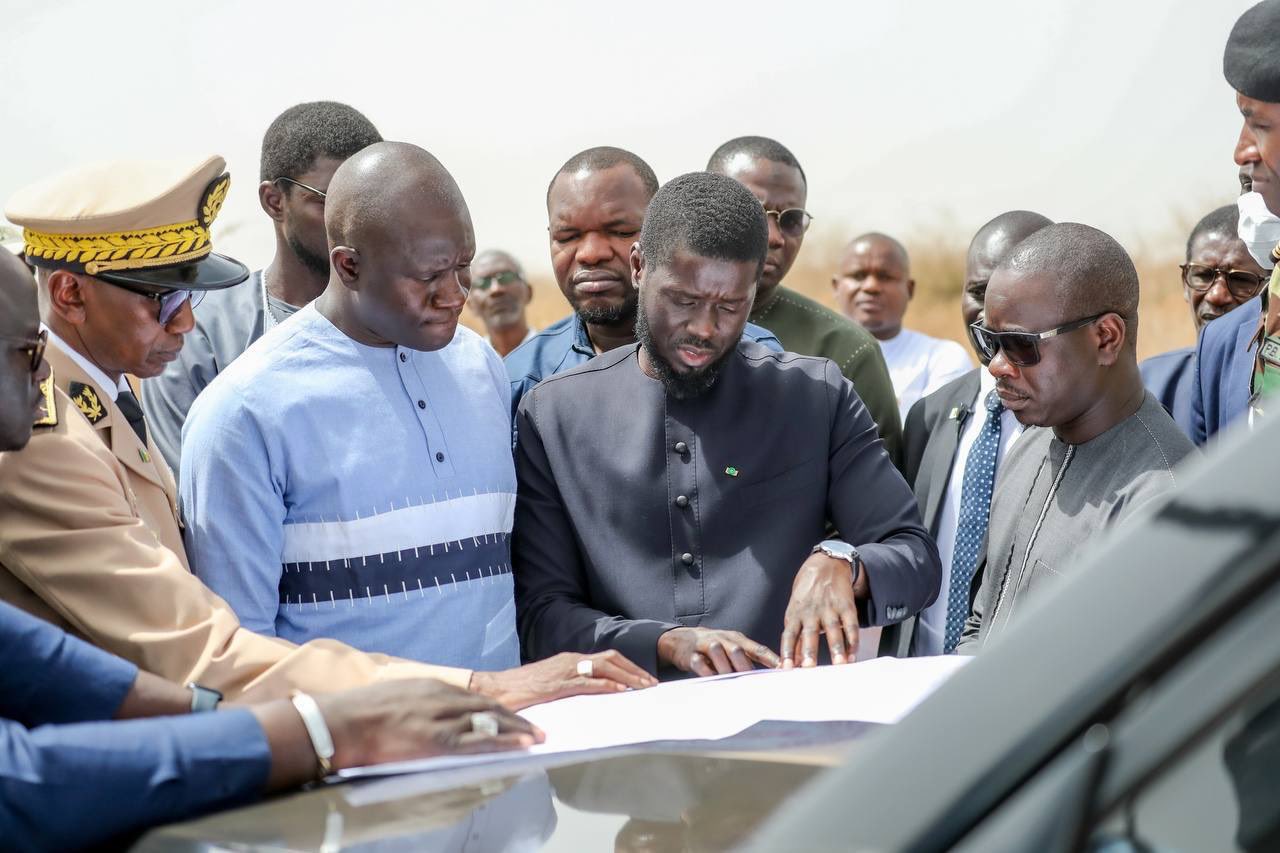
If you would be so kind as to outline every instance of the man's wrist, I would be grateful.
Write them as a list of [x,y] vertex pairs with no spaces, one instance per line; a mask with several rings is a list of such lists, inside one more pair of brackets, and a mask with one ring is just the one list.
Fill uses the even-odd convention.
[[864,564],[856,547],[840,540],[825,540],[815,545],[812,551],[813,554],[822,553],[830,557],[847,563],[851,568],[851,583],[856,586],[861,576]]

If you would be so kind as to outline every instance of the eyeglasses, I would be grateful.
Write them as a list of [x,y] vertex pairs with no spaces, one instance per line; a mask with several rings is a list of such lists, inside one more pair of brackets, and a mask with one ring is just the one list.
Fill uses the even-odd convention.
[[322,202],[327,199],[327,193],[323,191],[288,177],[279,177],[271,181],[274,183],[285,182],[301,188],[319,197]]
[[30,360],[30,370],[32,374],[38,373],[47,344],[48,334],[48,329],[41,329],[35,339],[6,336],[0,335],[0,340],[20,344],[18,351],[29,354]]
[[1229,292],[1237,300],[1248,300],[1257,294],[1268,279],[1262,275],[1244,270],[1218,268],[1196,263],[1180,264],[1183,280],[1186,286],[1197,292],[1208,292],[1220,277],[1224,278]]
[[473,278],[472,283],[472,287],[479,290],[486,290],[496,283],[505,286],[507,286],[522,280],[521,276],[517,273],[513,271],[504,271],[492,275]]
[[205,291],[201,290],[194,290],[178,289],[159,292],[116,282],[103,280],[106,283],[157,302],[159,307],[157,320],[162,327],[168,325],[182,308],[183,304],[189,301],[193,310],[204,299]]
[[813,216],[802,208],[791,208],[780,210],[764,208],[767,217],[771,216],[776,218],[780,231],[788,237],[797,237],[803,235],[811,224]]
[[1039,342],[1086,327],[1110,312],[1103,313],[1067,323],[1046,331],[1039,332],[993,331],[977,323],[970,325],[971,336],[981,355],[989,362],[994,359],[996,354],[1003,351],[1007,360],[1017,366],[1033,366],[1041,360]]

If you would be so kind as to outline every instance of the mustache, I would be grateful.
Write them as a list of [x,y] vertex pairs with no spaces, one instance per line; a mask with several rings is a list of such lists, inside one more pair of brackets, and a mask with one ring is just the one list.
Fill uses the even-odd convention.
[[713,341],[690,336],[685,337],[677,340],[672,343],[673,348],[677,348],[683,346],[689,346],[700,349],[709,350],[713,350],[715,346]]

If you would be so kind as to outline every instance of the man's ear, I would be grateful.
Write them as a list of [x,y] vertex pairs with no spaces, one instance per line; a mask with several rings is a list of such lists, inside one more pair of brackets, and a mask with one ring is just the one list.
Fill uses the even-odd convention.
[[[831,286],[834,291],[838,291],[839,281],[839,276],[835,275],[832,275],[831,280]],[[758,276],[757,279],[758,282]]]
[[631,248],[630,257],[630,261],[633,284],[633,288],[639,289],[646,270],[645,260],[641,251],[639,242],[635,242]]
[[1126,321],[1117,313],[1108,313],[1096,321],[1094,325],[1094,336],[1097,343],[1099,363],[1105,366],[1110,366],[1116,362],[1128,339],[1128,330]]
[[336,271],[342,283],[350,289],[356,291],[360,290],[359,273],[359,254],[356,249],[344,246],[337,246],[330,250],[330,259],[332,268]]
[[914,298],[915,282],[913,278],[908,278],[906,287],[907,291],[908,301],[910,301]]
[[277,183],[270,181],[262,181],[257,188],[261,207],[271,219],[280,223],[284,217],[284,203],[285,199],[284,192]]
[[77,326],[85,324],[87,317],[84,282],[78,275],[66,270],[55,270],[50,273],[47,281],[48,303],[51,313],[69,324]]

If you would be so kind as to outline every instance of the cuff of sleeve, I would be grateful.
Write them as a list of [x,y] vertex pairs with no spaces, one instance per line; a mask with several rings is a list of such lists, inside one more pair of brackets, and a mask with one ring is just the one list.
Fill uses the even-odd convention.
[[899,622],[913,614],[902,602],[888,601],[887,598],[892,597],[892,583],[879,576],[878,567],[884,565],[879,552],[885,546],[875,543],[857,546],[862,562],[868,585],[868,597],[857,602],[859,620],[862,627],[883,626]]
[[376,676],[378,681],[420,678],[430,678],[465,689],[469,687],[473,672],[469,669],[439,666],[400,660],[393,660],[381,665]]
[[657,643],[660,636],[670,630],[680,627],[679,625],[648,620],[637,620],[628,623],[626,627],[617,632],[612,645],[627,658],[656,677],[658,673]]

